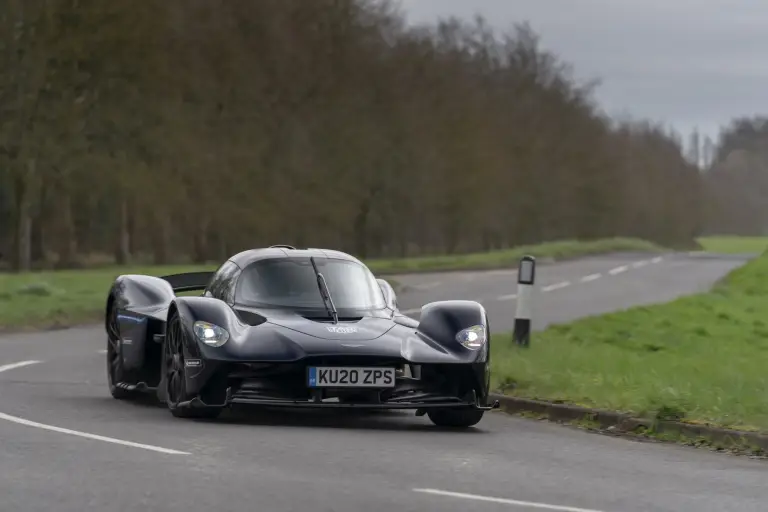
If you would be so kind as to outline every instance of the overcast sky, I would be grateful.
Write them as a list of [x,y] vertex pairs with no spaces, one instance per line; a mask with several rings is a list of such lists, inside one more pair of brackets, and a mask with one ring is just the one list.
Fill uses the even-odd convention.
[[600,78],[601,82],[595,96],[609,114],[625,113],[668,123],[686,136],[696,127],[716,140],[720,125],[727,123],[733,116],[768,113],[768,0],[399,0],[411,23],[428,22],[450,15],[471,19],[477,12],[497,28],[506,29],[519,22],[527,21],[540,36],[542,45],[573,65],[576,76],[582,79]]

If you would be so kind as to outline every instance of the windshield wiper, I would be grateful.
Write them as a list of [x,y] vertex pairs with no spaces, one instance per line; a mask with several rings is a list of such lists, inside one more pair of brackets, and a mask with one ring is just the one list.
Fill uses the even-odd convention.
[[317,280],[318,287],[325,307],[328,313],[333,319],[334,324],[338,324],[338,314],[332,299],[325,279],[322,273],[320,273],[316,264],[313,256],[310,258]]

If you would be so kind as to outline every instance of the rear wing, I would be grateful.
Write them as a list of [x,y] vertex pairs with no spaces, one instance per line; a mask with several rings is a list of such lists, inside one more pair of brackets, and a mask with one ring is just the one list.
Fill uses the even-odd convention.
[[172,288],[174,293],[199,290],[204,290],[211,280],[215,272],[213,271],[206,271],[202,272],[197,272],[183,273],[164,276],[160,277],[168,282]]

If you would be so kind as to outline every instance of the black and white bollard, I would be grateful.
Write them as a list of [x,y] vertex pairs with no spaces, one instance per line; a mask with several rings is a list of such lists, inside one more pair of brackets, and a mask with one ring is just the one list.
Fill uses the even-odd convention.
[[535,279],[535,258],[532,256],[524,256],[519,263],[518,278],[517,306],[514,327],[514,332],[513,336],[516,343],[521,346],[528,347],[530,343],[530,336],[532,312],[531,304]]

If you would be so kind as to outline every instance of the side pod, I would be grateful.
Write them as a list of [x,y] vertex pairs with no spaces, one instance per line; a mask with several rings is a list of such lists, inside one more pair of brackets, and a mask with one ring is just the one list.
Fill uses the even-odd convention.
[[[467,353],[456,338],[457,334],[462,330],[479,325],[485,328],[486,334],[489,338],[487,314],[483,306],[479,302],[462,300],[449,300],[429,303],[423,306],[417,331],[454,353]],[[488,340],[485,348],[467,355],[474,358],[474,362],[484,362],[487,358],[490,339]]]
[[[487,403],[490,389],[490,348],[491,338],[486,310],[480,303],[474,301],[454,300],[434,302],[427,304],[422,307],[421,317],[417,332],[429,338],[454,354],[469,364],[473,388],[477,394],[478,401],[483,404]],[[466,348],[456,337],[461,331],[477,326],[482,326],[485,332],[485,341],[480,348]]]
[[105,310],[105,327],[108,332],[118,332],[121,344],[122,365],[125,371],[143,371],[148,361],[152,359],[152,341],[155,336],[160,336],[164,333],[167,308],[175,296],[171,285],[163,279],[151,276],[126,274],[118,276],[111,287],[107,298]]
[[172,314],[178,315],[181,321],[182,328],[186,333],[187,343],[185,347],[188,357],[198,358],[205,357],[201,352],[201,347],[195,342],[194,327],[195,321],[202,321],[217,325],[227,330],[233,339],[239,339],[242,333],[248,326],[227,303],[215,298],[203,297],[177,297],[173,302],[169,311],[169,321]]
[[107,307],[107,314],[113,304],[120,310],[134,311],[147,310],[153,310],[159,307],[167,307],[175,297],[174,290],[168,282],[162,278],[144,275],[128,274],[118,276],[110,289]]

